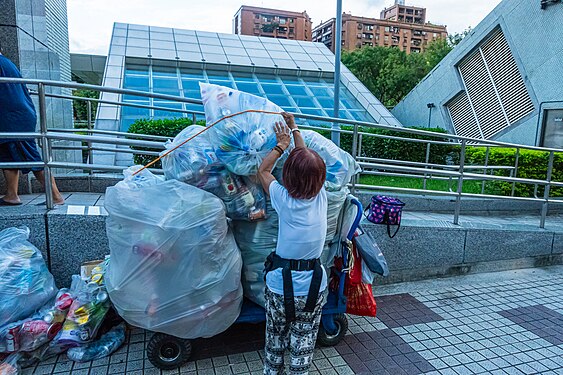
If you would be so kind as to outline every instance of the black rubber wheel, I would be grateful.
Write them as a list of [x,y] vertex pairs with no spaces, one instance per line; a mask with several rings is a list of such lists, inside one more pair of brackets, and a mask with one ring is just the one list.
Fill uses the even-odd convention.
[[191,344],[190,340],[182,339],[169,335],[161,333],[155,333],[150,340],[147,346],[147,356],[150,362],[156,367],[162,370],[169,370],[178,368],[185,364],[189,359],[191,355]]
[[326,347],[330,346],[334,346],[340,342],[344,337],[348,329],[348,322],[347,318],[345,314],[334,314],[334,320],[335,324],[338,329],[337,332],[331,335],[326,332],[322,324],[320,326],[317,338],[317,342],[320,346],[324,346]]

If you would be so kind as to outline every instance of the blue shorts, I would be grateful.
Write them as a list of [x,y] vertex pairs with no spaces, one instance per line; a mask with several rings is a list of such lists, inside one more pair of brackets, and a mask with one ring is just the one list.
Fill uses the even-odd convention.
[[[40,155],[35,141],[29,141],[12,141],[0,143],[0,162],[41,162],[42,160],[41,155]],[[31,168],[19,168],[23,175],[33,171],[39,171],[44,169],[41,167],[35,167]]]

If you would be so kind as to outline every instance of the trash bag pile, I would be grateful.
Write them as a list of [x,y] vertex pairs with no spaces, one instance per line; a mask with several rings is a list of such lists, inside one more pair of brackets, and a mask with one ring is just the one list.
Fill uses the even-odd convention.
[[153,331],[161,332],[188,339],[214,336],[232,325],[240,313],[242,302],[241,269],[243,261],[227,221],[224,204],[215,195],[178,180],[164,180],[145,169],[137,174],[138,166],[126,170],[124,180],[107,189],[104,203],[109,215],[106,221],[111,260],[107,273],[107,285],[110,298],[119,315],[130,324]]
[[[0,311],[2,311],[2,324],[0,324],[0,359],[5,358],[0,364],[0,374],[17,374],[20,368],[65,352],[72,349],[69,359],[77,361],[94,359],[93,349],[108,344],[104,336],[98,341],[98,336],[106,318],[110,305],[104,279],[109,258],[95,267],[86,280],[74,274],[71,287],[58,290],[39,250],[28,242],[29,228],[7,228],[0,232],[0,275],[2,279],[0,286]],[[111,350],[97,351],[98,355],[109,355],[123,343],[125,338],[124,325],[123,330],[111,337]]]
[[[182,145],[186,140],[201,132],[205,128],[195,125],[187,127],[171,142],[167,144],[167,151],[179,147],[161,159],[166,179],[178,180],[212,193],[225,203],[228,217],[232,219],[233,233],[241,252],[243,261],[242,282],[244,296],[264,307],[264,260],[276,247],[278,228],[278,217],[258,182],[253,178],[263,159],[277,143],[273,128],[274,122],[283,122],[281,115],[248,112],[222,120],[223,117],[250,110],[262,110],[279,113],[281,108],[263,98],[221,86],[201,83],[200,87],[208,125],[218,123],[192,140]],[[330,267],[333,259],[328,250],[336,232],[339,214],[348,193],[347,185],[360,168],[353,158],[330,141],[314,131],[302,130],[302,134],[308,147],[318,152],[327,165],[327,180],[325,184],[328,198],[328,223],[327,240],[322,259],[325,266]],[[281,179],[283,164],[294,145],[293,140],[290,147],[278,161],[273,173],[283,185]],[[236,181],[242,181],[245,195],[236,194],[242,189],[229,187],[232,180],[237,187]]]

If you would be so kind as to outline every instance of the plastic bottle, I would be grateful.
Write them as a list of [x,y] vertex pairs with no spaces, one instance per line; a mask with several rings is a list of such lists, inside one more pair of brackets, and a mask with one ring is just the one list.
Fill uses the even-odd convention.
[[67,353],[68,359],[78,362],[86,362],[102,358],[108,356],[118,349],[123,343],[125,339],[125,324],[123,323],[113,328],[107,333],[101,336],[99,340],[78,347],[70,348]]

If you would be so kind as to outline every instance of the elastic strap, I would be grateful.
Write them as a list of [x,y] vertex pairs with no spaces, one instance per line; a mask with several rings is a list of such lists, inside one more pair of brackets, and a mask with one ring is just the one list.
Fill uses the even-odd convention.
[[285,315],[286,321],[286,325],[294,321],[295,321],[295,311],[294,294],[292,277],[291,270],[289,264],[282,269],[283,282],[284,298]]
[[389,215],[387,209],[385,212],[385,220],[387,224],[387,229],[388,235],[390,238],[394,238],[397,234],[400,228],[401,224],[400,220],[396,230],[392,236],[391,233],[391,226],[389,222]]
[[314,267],[313,272],[312,278],[307,298],[306,303],[304,310],[306,312],[313,312],[316,306],[323,277],[322,268],[319,261],[317,260]]

